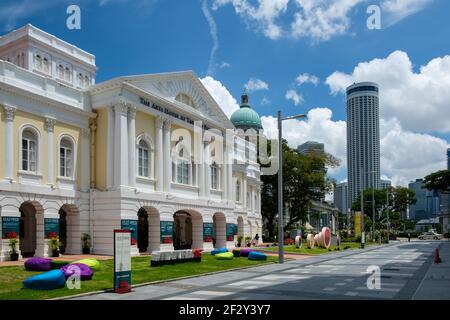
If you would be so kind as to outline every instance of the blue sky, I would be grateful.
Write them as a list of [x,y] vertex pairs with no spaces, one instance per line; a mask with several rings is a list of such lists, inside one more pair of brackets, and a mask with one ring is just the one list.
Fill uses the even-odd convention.
[[[0,4],[0,27],[2,35],[25,24],[30,23],[95,55],[99,69],[97,82],[123,75],[189,70],[194,70],[228,114],[235,109],[246,84],[254,107],[262,116],[266,131],[270,134],[274,129],[274,116],[279,108],[287,115],[309,112],[310,118],[305,122],[292,121],[286,124],[286,137],[292,146],[311,140],[325,142],[327,150],[343,160],[342,167],[331,171],[331,175],[338,180],[346,179],[345,124],[345,108],[343,90],[352,81],[375,81],[381,83],[382,174],[401,185],[445,166],[445,152],[450,140],[450,43],[447,39],[450,32],[450,2],[443,0],[219,0],[98,0],[65,1],[2,0]],[[66,8],[70,3],[81,6],[81,30],[67,30],[66,25]],[[369,30],[365,24],[369,15],[365,11],[373,3],[381,8],[382,30]],[[296,79],[306,81],[302,85]]]

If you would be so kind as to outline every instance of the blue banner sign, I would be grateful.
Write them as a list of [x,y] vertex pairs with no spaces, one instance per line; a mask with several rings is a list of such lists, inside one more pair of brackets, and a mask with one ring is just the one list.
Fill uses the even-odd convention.
[[45,236],[47,239],[50,238],[55,237],[53,236],[59,237],[59,219],[53,219],[47,218],[45,219],[44,220],[44,224]]
[[214,227],[213,223],[204,223],[203,226],[203,232],[204,242],[213,242],[214,232]]
[[19,232],[20,218],[16,217],[2,217],[2,238],[4,239],[8,238],[8,233],[15,233],[18,238],[19,236]]
[[121,220],[121,229],[124,230],[130,230],[131,232],[131,239],[137,241],[137,235],[138,221],[136,220]]
[[169,221],[161,221],[160,224],[160,239],[162,244],[169,244],[173,243],[173,227],[174,223]]
[[226,224],[226,233],[227,241],[234,241],[235,229],[234,224]]

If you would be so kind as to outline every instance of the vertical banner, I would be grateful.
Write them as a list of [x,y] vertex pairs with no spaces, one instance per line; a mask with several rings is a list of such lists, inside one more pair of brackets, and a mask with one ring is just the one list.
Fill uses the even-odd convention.
[[174,223],[169,221],[161,221],[160,224],[160,239],[162,244],[172,244],[173,242],[173,227]]
[[48,218],[44,219],[44,225],[45,235],[46,239],[50,239],[52,238],[59,237],[59,219],[53,219]]
[[226,235],[227,241],[230,241],[228,242],[234,241],[234,224],[226,224]]
[[131,239],[130,241],[131,245],[135,245],[137,244],[137,240],[138,234],[137,236],[138,221],[136,220],[121,220],[121,229],[124,230],[130,230],[131,234]]
[[361,212],[355,212],[354,228],[355,232],[355,237],[361,235]]
[[209,243],[213,242],[213,223],[204,223],[203,226],[203,232],[204,242]]
[[16,217],[2,217],[2,238],[5,239],[15,238],[19,237],[19,232],[20,218]]
[[131,292],[131,230],[114,230],[114,292],[121,294]]

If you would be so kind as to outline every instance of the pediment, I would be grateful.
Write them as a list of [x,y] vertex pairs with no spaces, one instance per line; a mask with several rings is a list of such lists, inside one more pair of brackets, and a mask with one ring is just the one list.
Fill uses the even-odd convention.
[[[205,117],[220,123],[226,128],[232,128],[233,126],[231,122],[197,77],[193,72],[184,72],[180,73],[175,73],[147,75],[132,77],[128,77],[123,80],[141,89],[171,102],[183,108],[194,108]],[[193,106],[176,101],[176,97],[180,94],[184,94],[191,98],[193,102]]]

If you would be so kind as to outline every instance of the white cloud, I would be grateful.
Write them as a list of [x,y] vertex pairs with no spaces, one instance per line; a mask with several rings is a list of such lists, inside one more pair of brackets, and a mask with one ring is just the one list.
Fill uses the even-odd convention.
[[231,64],[227,62],[223,61],[219,64],[218,63],[218,67],[221,69],[231,68]]
[[300,74],[296,79],[296,83],[300,86],[306,83],[310,83],[315,85],[316,87],[320,82],[320,81],[318,77],[314,75],[310,75],[309,73],[302,73],[304,74]]
[[269,90],[269,85],[265,82],[259,79],[255,78],[251,78],[245,85],[246,90],[250,91],[248,92],[264,90]]
[[212,15],[209,10],[208,6],[208,2],[207,0],[203,0],[202,5],[202,11],[207,21],[210,28],[210,34],[213,41],[213,45],[210,53],[209,64],[207,74],[209,75],[213,75],[215,67],[215,58],[217,51],[219,48],[219,40],[218,36],[217,25]]
[[278,18],[287,11],[289,0],[259,0],[257,6],[253,5],[250,1],[244,0],[214,0],[213,5],[213,9],[216,10],[224,5],[231,4],[234,6],[235,11],[244,21],[252,23],[257,26],[258,30],[262,31],[264,35],[271,39],[278,39],[282,34],[282,28],[277,23]]
[[296,91],[294,90],[288,90],[285,95],[285,99],[287,100],[291,100],[293,101],[295,106],[301,105],[304,101],[304,100],[303,96]]
[[[406,186],[409,182],[445,167],[445,151],[449,145],[446,141],[428,134],[419,134],[404,130],[396,119],[388,121],[381,120],[381,170],[383,175],[390,177],[394,185]],[[335,176],[346,175],[347,165],[346,142],[346,121],[333,121],[331,109],[326,108],[318,108],[310,110],[307,121],[292,120],[283,123],[283,137],[288,140],[290,146],[294,148],[307,141],[317,141],[325,144],[325,150],[342,160],[341,167],[329,170],[330,175]],[[277,119],[273,117],[262,117],[262,121],[265,132],[271,138],[277,138]],[[420,155],[418,150],[420,145]]]
[[260,103],[263,107],[264,106],[271,104],[271,99],[270,101],[267,97],[263,97],[263,98]]
[[[360,7],[371,4],[369,0],[260,0],[256,1],[248,0],[214,0],[213,5],[214,10],[229,4],[233,5],[236,13],[251,28],[271,39],[277,39],[281,37],[308,38],[316,42],[329,40],[334,37],[347,34],[352,24],[351,17]],[[383,19],[388,26],[398,22],[410,15],[422,10],[425,6],[434,0],[383,0],[380,2],[383,12]],[[288,10],[289,6],[293,10]]]
[[414,71],[413,64],[406,53],[401,51],[395,51],[384,59],[375,59],[369,62],[359,63],[351,74],[336,72],[329,76],[326,81],[333,93],[344,93],[347,86],[355,82],[370,81],[378,83],[380,87],[380,110],[381,118],[388,119],[398,119],[404,129],[416,132],[441,132],[446,133],[450,132],[450,118],[449,114],[450,98],[450,56],[435,58],[420,68],[419,72]]
[[239,109],[239,106],[236,100],[230,93],[224,85],[219,81],[209,76],[201,79],[200,80],[212,96],[222,109],[226,115],[230,118],[235,111]]
[[416,13],[424,8],[434,0],[384,0],[381,4],[382,11],[383,15],[383,27],[388,27],[409,16]]

